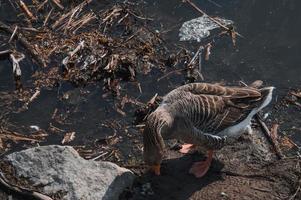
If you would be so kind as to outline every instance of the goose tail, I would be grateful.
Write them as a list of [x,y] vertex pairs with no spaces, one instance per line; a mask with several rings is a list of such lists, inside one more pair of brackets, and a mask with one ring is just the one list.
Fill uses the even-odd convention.
[[259,91],[261,92],[263,99],[263,103],[258,107],[257,112],[261,110],[265,107],[271,102],[272,98],[273,90],[276,88],[274,87],[264,87],[266,88],[261,88]]

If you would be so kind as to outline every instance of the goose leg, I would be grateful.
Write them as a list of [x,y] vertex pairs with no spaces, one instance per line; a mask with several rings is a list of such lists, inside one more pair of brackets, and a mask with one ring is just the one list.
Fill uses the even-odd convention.
[[186,154],[190,152],[190,151],[194,149],[195,145],[191,144],[185,144],[187,143],[183,144],[181,149],[178,151],[181,153]]
[[206,174],[210,167],[212,160],[213,155],[213,151],[211,150],[208,151],[207,159],[205,161],[195,162],[190,169],[189,172],[190,173],[194,175],[196,176],[194,177],[200,178],[204,176]]

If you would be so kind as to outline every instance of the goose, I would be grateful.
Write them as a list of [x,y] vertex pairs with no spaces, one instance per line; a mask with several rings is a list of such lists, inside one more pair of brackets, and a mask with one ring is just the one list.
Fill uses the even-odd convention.
[[164,140],[173,139],[181,140],[185,143],[179,152],[186,153],[193,149],[198,148],[207,151],[207,157],[205,161],[195,162],[188,172],[198,178],[203,177],[209,169],[213,158],[213,152],[219,149],[233,141],[246,131],[250,130],[251,118],[270,103],[272,99],[272,94],[274,87],[269,87],[259,88],[248,86],[222,86],[217,84],[203,83],[191,83],[179,87],[173,90],[163,97],[162,101],[158,108],[147,117],[145,127],[143,131],[143,155],[145,164],[149,166],[151,171],[160,176],[160,167],[164,155],[165,147]]

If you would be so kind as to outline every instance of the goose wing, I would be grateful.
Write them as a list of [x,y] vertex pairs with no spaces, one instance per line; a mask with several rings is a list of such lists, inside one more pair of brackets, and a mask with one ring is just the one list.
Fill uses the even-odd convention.
[[[225,129],[229,127],[239,123],[245,119],[250,113],[254,108],[260,107],[264,99],[259,90],[254,89],[242,88],[227,88],[223,87],[220,89],[216,89],[206,87],[205,90],[200,90],[203,88],[196,90],[190,90],[182,88],[187,90],[186,95],[183,95],[181,99],[175,100],[170,104],[169,108],[171,113],[175,116],[182,116],[186,117],[190,119],[194,126],[203,132],[216,134]],[[206,94],[203,92],[206,91]]]
[[165,96],[164,96],[162,104],[163,103],[168,104],[172,104],[180,99],[184,98],[188,95],[189,96],[190,94],[197,95],[209,95],[226,97],[230,97],[233,99],[238,98],[236,99],[253,98],[260,98],[261,94],[259,90],[254,88],[246,87],[227,87],[216,84],[200,83],[190,83],[192,84],[187,84],[179,87],[173,90]]

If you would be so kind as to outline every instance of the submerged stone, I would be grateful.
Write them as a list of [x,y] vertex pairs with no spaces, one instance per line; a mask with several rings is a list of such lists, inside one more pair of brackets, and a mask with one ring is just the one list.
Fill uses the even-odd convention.
[[[210,35],[210,31],[214,29],[219,28],[219,25],[218,25],[210,19],[207,15],[203,15],[203,16],[184,22],[182,26],[179,31],[180,42],[181,41],[195,41],[199,42]],[[224,25],[226,26],[234,23],[233,22],[233,21],[216,17],[215,19],[216,19]]]

